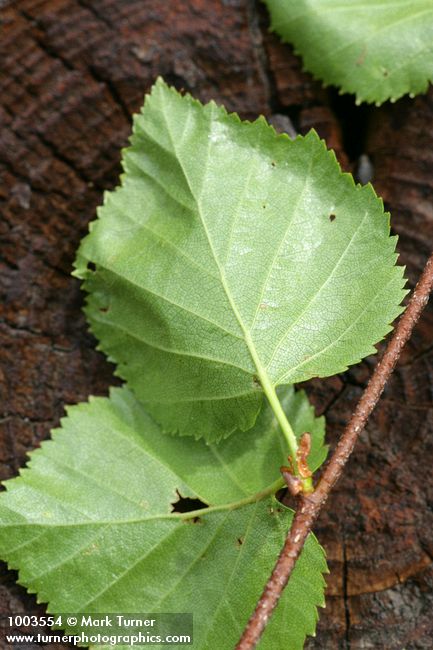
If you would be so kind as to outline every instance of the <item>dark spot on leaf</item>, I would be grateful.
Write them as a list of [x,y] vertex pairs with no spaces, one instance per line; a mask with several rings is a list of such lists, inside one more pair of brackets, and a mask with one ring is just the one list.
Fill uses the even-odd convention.
[[109,307],[107,306],[108,307],[103,307],[99,308],[99,311],[103,313],[107,313],[109,311]]
[[253,381],[254,387],[259,388],[261,388],[261,384],[260,380],[257,375],[254,375],[253,377]]
[[262,206],[264,210],[266,208],[266,204],[264,204]]
[[[199,499],[184,497],[176,490],[178,497],[176,501],[172,503],[172,511],[170,512],[183,513],[190,512],[202,509],[208,507],[208,505]],[[194,523],[200,522],[200,517],[194,517],[186,521],[191,521]]]
[[237,538],[237,544],[239,547],[243,545],[244,541],[242,537],[238,537],[240,538]]
[[389,73],[388,70],[384,69],[383,72],[383,76],[386,77],[387,77]]
[[365,45],[364,47],[355,63],[360,66],[364,64],[366,55],[367,53],[367,48]]
[[94,272],[95,270],[96,272],[96,266],[94,262],[89,261],[87,264],[87,269]]
[[336,219],[336,215],[333,213],[332,212],[329,216],[329,220],[332,222]]
[[272,167],[276,167],[276,165],[275,161],[272,161],[271,163]]

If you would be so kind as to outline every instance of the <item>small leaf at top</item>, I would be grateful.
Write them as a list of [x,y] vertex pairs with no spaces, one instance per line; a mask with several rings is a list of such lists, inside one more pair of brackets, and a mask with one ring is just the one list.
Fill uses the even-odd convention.
[[293,141],[276,133],[262,118],[253,123],[243,122],[211,102],[205,106],[188,96],[182,96],[159,80],[146,100],[141,114],[135,117],[131,146],[124,151],[122,187],[106,194],[99,216],[79,249],[75,274],[84,279],[84,287],[89,293],[86,313],[102,350],[118,363],[118,372],[165,430],[214,440],[254,425],[264,392],[272,401],[276,386],[339,373],[375,350],[373,346],[391,329],[390,323],[401,312],[403,269],[396,266],[395,237],[389,237],[389,219],[371,186],[355,186],[351,175],[342,174],[334,156],[314,132]]
[[[278,466],[284,458],[285,449],[270,407],[265,408],[252,432],[238,434],[216,446],[164,435],[127,388],[112,390],[110,398],[91,398],[90,403],[72,407],[51,439],[31,455],[29,467],[21,471],[21,476],[5,483],[7,490],[0,495],[0,556],[19,571],[19,581],[32,593],[37,593],[39,602],[49,602],[49,613],[193,612],[195,650],[232,650],[268,577],[286,534],[293,513],[275,500],[274,493],[278,486]],[[325,561],[322,549],[311,534],[260,646],[264,650],[280,648],[301,649],[306,635],[314,633],[318,606],[323,604]],[[299,437],[307,427],[314,437],[311,463],[314,468],[323,460],[323,418],[315,419],[305,395],[288,388],[281,399]],[[205,508],[195,513],[173,511],[179,497],[202,500]],[[75,627],[69,634],[81,631]]]
[[389,99],[394,101],[408,92],[412,96],[426,91],[429,82],[433,80],[433,3],[429,0],[351,0],[347,3],[342,0],[265,0],[271,14],[271,26],[285,41],[294,44],[296,52],[303,57],[305,68],[327,84],[337,85],[342,91],[356,94],[358,103],[365,101],[380,104]]

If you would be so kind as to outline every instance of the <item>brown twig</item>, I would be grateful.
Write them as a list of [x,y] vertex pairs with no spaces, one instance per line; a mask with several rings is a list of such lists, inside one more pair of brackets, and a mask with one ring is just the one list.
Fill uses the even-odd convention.
[[427,302],[433,286],[433,252],[427,263],[407,306],[396,327],[393,335],[365,390],[328,463],[317,487],[312,494],[300,494],[297,509],[283,548],[272,573],[256,607],[235,650],[250,650],[255,648],[291,574],[307,537],[333,486],[339,478],[359,436],[378,401],[401,353],[403,347],[409,338]]

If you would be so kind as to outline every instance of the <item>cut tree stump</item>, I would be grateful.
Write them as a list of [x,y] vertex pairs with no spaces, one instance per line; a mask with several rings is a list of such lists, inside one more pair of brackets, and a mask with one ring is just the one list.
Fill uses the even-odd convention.
[[[36,448],[63,414],[64,405],[86,400],[90,394],[104,395],[114,382],[112,366],[95,349],[96,342],[87,332],[78,282],[70,276],[74,253],[105,190],[117,184],[120,150],[127,142],[133,112],[139,110],[143,96],[158,75],[205,101],[214,99],[247,119],[262,113],[281,127],[290,122],[301,134],[314,127],[336,151],[344,170],[356,170],[359,154],[368,154],[374,166],[374,187],[393,214],[392,229],[400,235],[399,248],[412,287],[433,245],[433,90],[415,100],[405,99],[383,108],[355,107],[352,98],[339,97],[335,90],[325,90],[306,73],[290,48],[269,33],[265,7],[249,0],[187,0],[183,2],[150,0],[18,0],[0,8],[2,31],[0,38],[0,101],[1,303],[0,326],[2,339],[0,376],[3,398],[0,444],[1,479],[16,475],[29,450]],[[307,641],[307,649],[428,649],[433,645],[433,609],[433,481],[430,462],[433,455],[433,306],[428,307],[348,466],[315,529],[328,554],[331,571],[328,581],[327,609],[322,612],[316,638]],[[306,387],[319,413],[326,414],[329,442],[336,441],[373,368],[373,357],[339,377],[309,382]],[[0,589],[0,615],[45,611],[16,582],[17,575],[3,567]]]

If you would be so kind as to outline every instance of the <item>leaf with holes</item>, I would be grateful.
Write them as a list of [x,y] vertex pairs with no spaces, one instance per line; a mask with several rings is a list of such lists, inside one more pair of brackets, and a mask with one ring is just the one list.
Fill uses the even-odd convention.
[[[278,478],[278,462],[285,461],[284,440],[269,406],[263,410],[253,431],[235,436],[215,447],[192,439],[164,436],[127,388],[113,389],[110,398],[91,398],[90,403],[73,406],[52,439],[32,454],[28,469],[22,470],[20,477],[6,482],[7,491],[0,495],[0,555],[20,572],[20,582],[48,604],[51,613],[142,612],[194,612],[194,649],[231,650],[247,620],[285,538],[292,513],[275,499],[274,492],[283,484]],[[325,562],[323,551],[311,535],[260,647],[269,650],[279,647],[301,649],[306,635],[314,632],[317,616],[316,606],[323,604]],[[313,442],[310,464],[314,469],[324,460],[324,418],[316,419],[304,393],[294,393],[292,388],[283,390],[282,402],[299,436],[306,429],[312,432]],[[172,510],[179,498],[201,500],[202,510],[182,513]]]
[[206,106],[169,88],[160,79],[135,120],[131,147],[124,152],[122,186],[106,195],[104,204],[79,250],[75,271],[89,293],[86,313],[102,350],[118,363],[118,372],[165,430],[214,440],[253,426],[264,394],[276,405],[275,386],[336,374],[375,350],[373,345],[391,329],[390,322],[399,314],[403,291],[402,267],[396,267],[395,237],[389,237],[389,219],[371,186],[355,186],[351,175],[342,174],[334,156],[313,132],[294,141],[276,133],[262,118],[253,123],[243,122],[211,102]]
[[358,104],[362,101],[373,102],[379,105],[390,98],[392,102],[408,92],[412,96],[426,91],[429,82],[433,80],[433,3],[429,0],[389,0],[385,3],[374,0],[353,0],[346,2],[339,0],[265,0],[271,14],[271,26],[285,41],[294,45],[295,51],[303,57],[305,68],[327,84],[337,85],[342,91],[356,94]]

